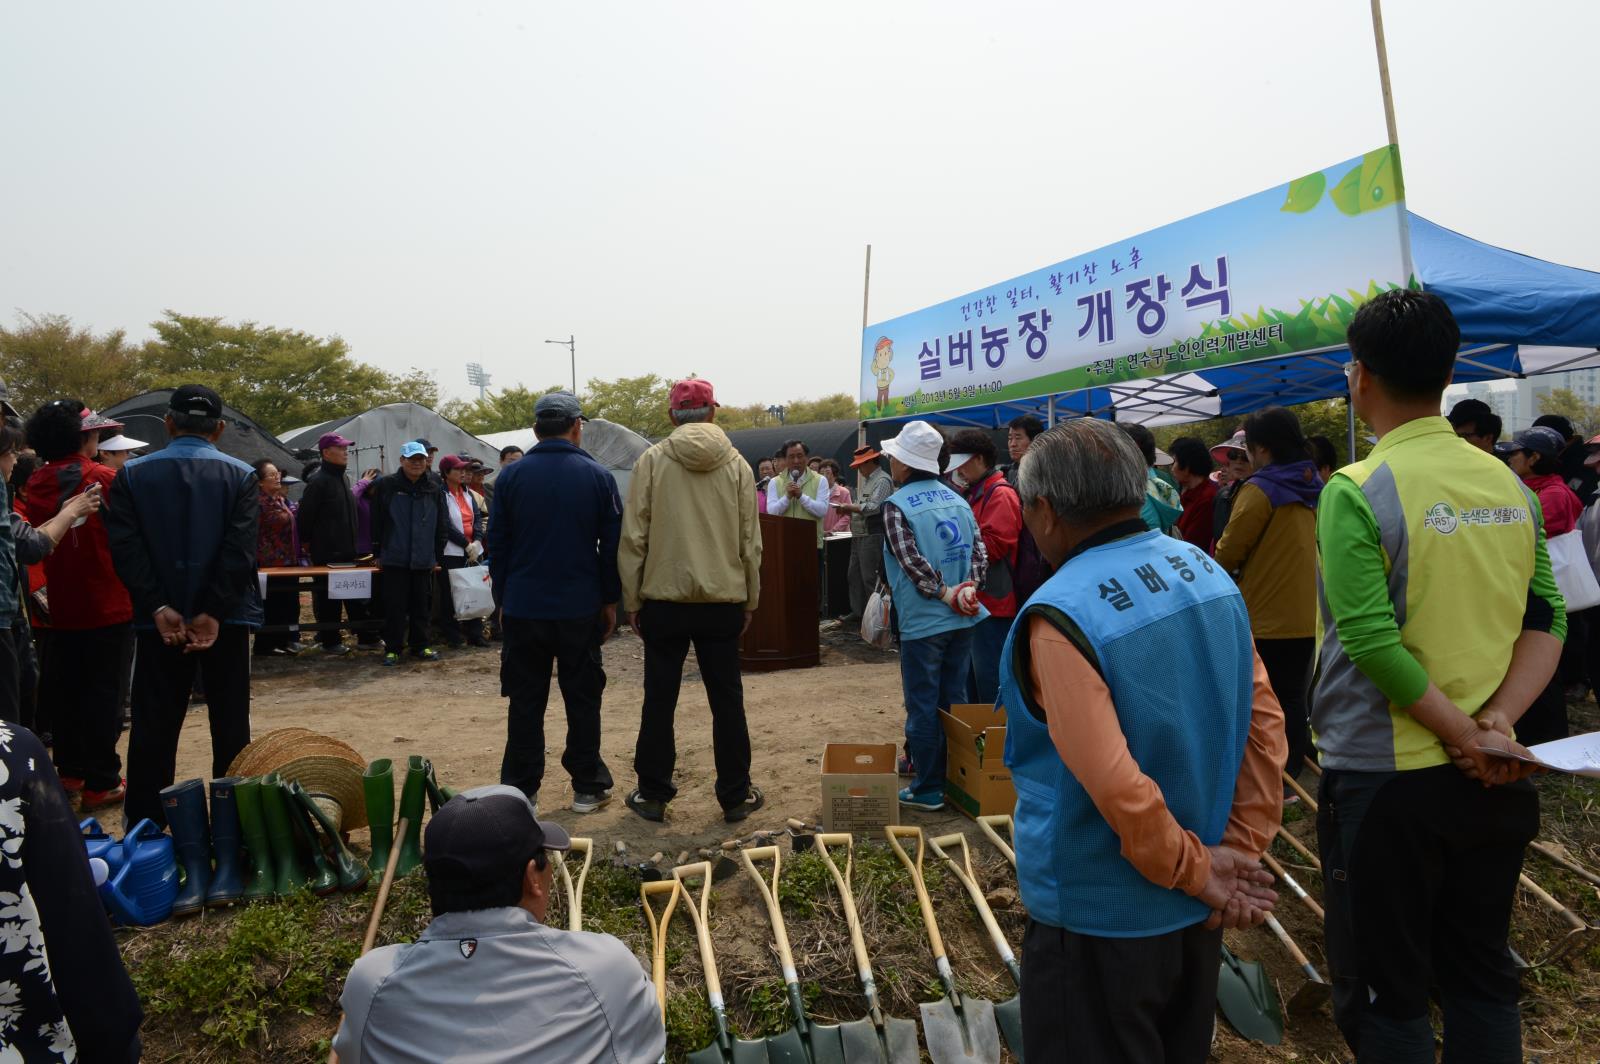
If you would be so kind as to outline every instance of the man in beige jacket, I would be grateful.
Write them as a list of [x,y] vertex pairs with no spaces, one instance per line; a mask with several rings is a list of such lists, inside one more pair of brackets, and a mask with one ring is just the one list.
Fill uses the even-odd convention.
[[742,821],[765,803],[762,793],[749,780],[751,754],[739,662],[739,641],[758,603],[761,545],[753,472],[713,421],[717,405],[710,382],[693,378],[675,383],[668,404],[675,431],[640,457],[633,470],[624,514],[618,560],[624,611],[645,645],[645,694],[634,765],[639,784],[625,803],[643,819],[660,822],[676,792],[672,779],[675,760],[674,718],[688,649],[693,643],[711,711],[717,797],[728,823]]

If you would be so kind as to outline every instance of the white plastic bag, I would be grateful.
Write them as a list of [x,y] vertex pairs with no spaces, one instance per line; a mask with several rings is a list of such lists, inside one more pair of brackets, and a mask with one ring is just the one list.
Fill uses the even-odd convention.
[[860,630],[861,636],[866,643],[879,649],[886,650],[892,648],[893,636],[891,625],[891,614],[892,602],[891,595],[887,587],[880,583],[869,598],[864,609]]
[[1569,614],[1600,604],[1600,585],[1584,545],[1581,531],[1575,530],[1564,534],[1547,539],[1547,548],[1555,580],[1566,602],[1566,609]]
[[460,620],[474,620],[488,617],[495,611],[489,568],[482,566],[469,566],[448,571],[455,619]]

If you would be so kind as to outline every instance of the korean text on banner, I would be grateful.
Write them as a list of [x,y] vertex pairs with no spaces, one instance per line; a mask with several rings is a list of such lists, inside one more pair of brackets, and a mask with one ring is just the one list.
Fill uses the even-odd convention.
[[1414,284],[1406,238],[1399,150],[1392,145],[1139,236],[870,327],[863,331],[860,410],[864,419],[891,417],[1013,400],[1343,345],[1345,331],[1358,306],[1382,291]]
[[328,591],[330,600],[371,599],[371,578],[372,574],[370,570],[349,570],[330,573],[328,580]]

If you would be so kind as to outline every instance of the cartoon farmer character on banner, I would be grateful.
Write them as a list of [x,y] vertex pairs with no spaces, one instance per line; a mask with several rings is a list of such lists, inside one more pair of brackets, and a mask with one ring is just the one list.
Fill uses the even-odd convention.
[[895,374],[891,364],[894,356],[892,341],[886,336],[880,336],[876,344],[874,357],[871,366],[877,382],[877,398],[878,414],[888,413],[889,389]]

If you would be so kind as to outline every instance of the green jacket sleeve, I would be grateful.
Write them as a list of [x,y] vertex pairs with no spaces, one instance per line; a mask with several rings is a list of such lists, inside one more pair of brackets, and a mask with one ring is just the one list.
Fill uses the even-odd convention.
[[1393,704],[1404,707],[1418,701],[1428,689],[1429,677],[1421,665],[1403,645],[1387,583],[1387,561],[1381,543],[1377,521],[1359,487],[1347,477],[1335,474],[1318,499],[1317,538],[1323,590],[1338,638],[1350,660]]
[[1535,516],[1536,541],[1534,570],[1529,583],[1529,607],[1541,602],[1549,610],[1529,608],[1524,619],[1524,629],[1543,630],[1565,641],[1568,628],[1564,600],[1555,581],[1547,549],[1542,511],[1536,494],[1525,489],[1531,509]]

